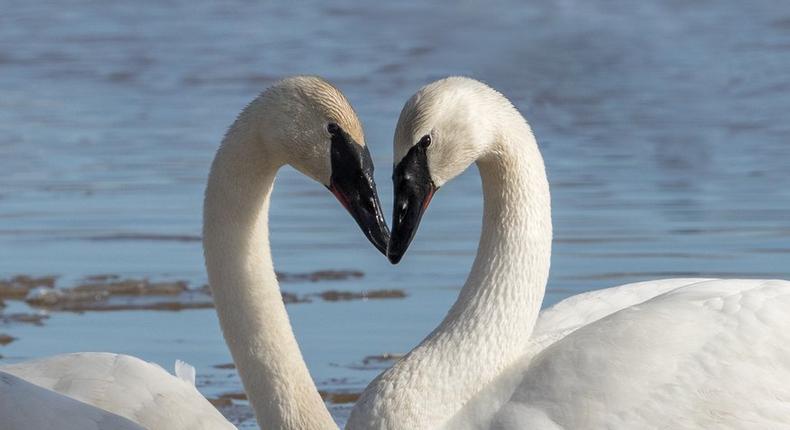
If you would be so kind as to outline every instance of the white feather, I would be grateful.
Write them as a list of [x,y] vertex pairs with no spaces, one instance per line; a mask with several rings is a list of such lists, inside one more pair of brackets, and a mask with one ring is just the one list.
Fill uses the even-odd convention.
[[159,366],[130,356],[108,353],[72,353],[3,366],[0,370],[50,391],[46,397],[29,397],[28,402],[46,410],[48,402],[55,395],[71,398],[125,418],[149,429],[235,429],[197,390],[192,384],[185,384],[183,380],[170,374]]
[[7,430],[53,429],[66,430],[143,430],[143,428],[131,421],[119,416],[35,385],[9,373],[0,371],[0,428]]
[[[275,175],[283,163],[289,163],[308,176],[328,185],[330,180],[330,136],[326,124],[337,123],[359,145],[365,145],[362,130],[355,113],[341,92],[321,78],[303,76],[285,79],[266,91],[246,107],[227,133],[213,163],[204,204],[204,244],[207,270],[220,323],[253,408],[262,427],[290,430],[324,429],[337,428],[311,378],[295,340],[281,296],[272,263],[268,238],[268,208]],[[5,384],[0,395],[10,397],[19,394],[29,407],[15,416],[15,408],[8,406],[0,417],[0,430],[6,430],[3,420],[38,430],[63,430],[57,421],[35,421],[29,412],[60,404],[73,405],[72,399],[92,405],[94,409],[73,407],[64,419],[80,422],[82,410],[101,413],[87,416],[91,423],[107,412],[124,417],[149,430],[236,429],[195,389],[195,368],[181,361],[175,362],[175,377],[156,365],[128,356],[104,353],[81,353],[63,355],[1,367],[3,371],[41,387],[35,391],[23,383]]]
[[193,386],[196,386],[196,369],[191,365],[181,360],[176,360],[174,368],[175,374],[179,378]]
[[449,78],[427,85],[406,103],[396,130],[395,155],[398,161],[426,133],[433,139],[425,154],[432,184],[441,186],[475,162],[480,170],[484,194],[483,227],[474,266],[455,304],[439,326],[411,352],[370,384],[352,411],[347,429],[425,430],[442,428],[455,430],[588,429],[785,429],[790,421],[790,289],[789,281],[676,279],[646,282],[579,294],[540,312],[550,266],[552,231],[549,187],[542,159],[529,125],[505,97],[480,82],[463,78]]

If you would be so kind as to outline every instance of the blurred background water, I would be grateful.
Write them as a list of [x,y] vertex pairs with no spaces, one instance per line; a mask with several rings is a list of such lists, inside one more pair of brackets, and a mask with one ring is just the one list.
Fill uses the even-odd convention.
[[[181,0],[120,2],[0,0],[0,276],[55,274],[60,286],[96,273],[190,281],[195,288],[205,283],[200,241],[202,193],[210,161],[225,129],[248,100],[281,77],[301,73],[323,75],[345,91],[361,117],[376,165],[381,197],[389,214],[391,201],[392,132],[403,102],[422,85],[446,75],[468,75],[485,81],[506,94],[529,119],[543,151],[552,185],[555,243],[546,304],[583,291],[653,278],[696,276],[790,278],[790,4],[784,1],[497,1],[357,3],[353,2],[198,2]],[[328,288],[355,291],[390,288],[404,290],[406,299],[289,304],[289,309],[304,355],[319,386],[360,390],[381,368],[361,364],[364,356],[408,351],[441,319],[462,284],[475,253],[481,213],[480,183],[474,168],[437,194],[411,249],[401,264],[393,267],[366,242],[351,219],[322,187],[286,168],[278,179],[271,214],[272,244],[277,269],[290,273],[339,268],[364,271],[362,278],[325,283],[296,282],[282,288],[305,295]],[[232,370],[211,367],[230,360],[211,309],[176,312],[127,311],[119,312],[55,313],[41,326],[18,324],[0,328],[19,339],[0,349],[1,363],[69,351],[102,350],[130,353],[170,368],[177,357],[197,365],[201,389],[209,395],[242,389]],[[350,404],[332,407],[342,424]],[[6,313],[26,306],[10,302]]]

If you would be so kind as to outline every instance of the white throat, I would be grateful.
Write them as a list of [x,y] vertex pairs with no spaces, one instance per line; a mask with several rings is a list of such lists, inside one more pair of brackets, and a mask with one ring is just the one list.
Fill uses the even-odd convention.
[[353,411],[347,428],[357,430],[372,428],[381,429],[436,429],[441,427],[472,398],[524,352],[534,327],[542,302],[549,271],[552,233],[549,187],[542,158],[530,128],[518,112],[509,104],[500,112],[491,112],[492,117],[508,119],[498,124],[492,149],[477,161],[483,185],[484,211],[481,238],[472,270],[457,300],[440,325],[403,359],[369,385]]
[[[268,226],[269,202],[276,172],[281,164],[267,152],[266,142],[260,142],[247,128],[248,124],[240,117],[227,134],[215,158],[211,171],[204,202],[204,250],[208,276],[222,330],[259,423],[263,429],[316,430],[337,429],[311,378],[296,341],[282,300],[270,253]],[[260,160],[270,160],[267,166]]]

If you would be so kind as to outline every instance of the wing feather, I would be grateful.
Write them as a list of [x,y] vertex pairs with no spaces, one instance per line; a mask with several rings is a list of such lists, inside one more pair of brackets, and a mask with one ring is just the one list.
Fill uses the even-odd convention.
[[186,367],[181,367],[179,376],[172,375],[159,366],[131,356],[107,353],[76,353],[61,355],[0,367],[0,371],[5,371],[31,383],[126,418],[148,429],[166,429],[170,430],[189,429],[236,429],[196,389],[189,374]]
[[41,387],[35,385],[11,374],[0,371],[0,428],[7,430],[51,429],[68,430],[144,430],[142,427],[127,419]]

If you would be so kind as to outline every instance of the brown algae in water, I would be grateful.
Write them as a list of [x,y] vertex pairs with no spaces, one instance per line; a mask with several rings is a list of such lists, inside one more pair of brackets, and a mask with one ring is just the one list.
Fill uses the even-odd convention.
[[210,297],[199,292],[190,292],[186,281],[151,282],[147,279],[122,279],[116,275],[96,275],[85,278],[84,282],[70,288],[36,288],[27,294],[25,302],[31,306],[51,310],[79,312],[90,311],[149,310],[167,310],[174,311],[188,309],[200,309],[214,307]]
[[49,318],[49,315],[44,314],[40,313],[15,313],[13,314],[0,314],[0,323],[5,324],[21,323],[24,324],[32,324],[38,326],[43,326],[43,321]]
[[[23,300],[32,307],[55,311],[77,312],[98,311],[120,311],[139,310],[176,311],[192,309],[204,309],[213,307],[210,288],[206,286],[196,289],[190,289],[187,281],[151,281],[147,278],[124,278],[115,274],[98,274],[87,276],[74,286],[66,288],[55,288],[56,276],[41,276],[19,275],[0,281],[0,304],[2,299]],[[351,291],[329,290],[317,293],[299,294],[283,291],[281,295],[285,304],[307,303],[316,298],[329,302],[376,299],[398,299],[406,297],[404,290],[387,290]],[[278,273],[278,277],[284,282],[307,282],[338,281],[361,278],[365,273],[355,270],[320,270],[306,273]],[[3,316],[5,322],[12,319],[17,322],[26,317],[17,316]],[[31,315],[28,322],[40,324],[42,317]]]
[[353,279],[359,279],[364,277],[364,273],[357,270],[321,270],[317,271],[304,273],[296,273],[278,272],[276,273],[278,281],[283,283],[294,282],[309,282],[332,281],[337,281]]
[[361,300],[378,299],[401,299],[406,297],[406,293],[402,290],[392,289],[386,289],[384,290],[373,290],[358,292],[344,291],[330,290],[319,293],[318,296],[325,301],[335,302],[336,301]]
[[[326,403],[335,404],[347,404],[356,402],[361,395],[361,392],[343,391],[337,391],[319,390],[319,394]],[[226,406],[231,404],[235,401],[249,401],[245,392],[229,392],[219,395],[218,397],[209,399],[211,403],[218,407]]]
[[224,364],[219,364],[212,366],[213,368],[218,369],[234,369],[236,368],[235,363],[222,363]]
[[32,290],[36,288],[54,288],[57,277],[48,275],[49,276],[34,277],[26,275],[18,275],[8,279],[4,279],[0,280],[0,299],[22,299]]
[[16,340],[17,338],[4,333],[0,333],[0,346],[3,346],[8,344]]

